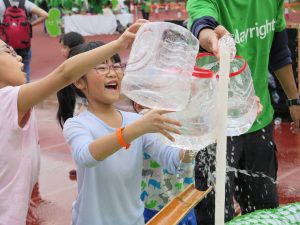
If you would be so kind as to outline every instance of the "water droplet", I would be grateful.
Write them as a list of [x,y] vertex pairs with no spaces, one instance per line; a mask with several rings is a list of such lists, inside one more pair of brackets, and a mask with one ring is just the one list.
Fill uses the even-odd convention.
[[283,120],[279,117],[276,117],[274,120],[274,125],[277,126],[281,125],[282,121]]

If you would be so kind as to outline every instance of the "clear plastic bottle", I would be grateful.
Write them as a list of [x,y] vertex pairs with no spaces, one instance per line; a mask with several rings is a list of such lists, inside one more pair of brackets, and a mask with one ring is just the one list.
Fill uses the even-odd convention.
[[[245,60],[239,56],[237,56],[231,60],[230,67],[230,77],[228,89],[228,115],[227,136],[237,136],[242,134],[248,131],[251,127],[255,120],[257,116],[257,108],[256,97],[254,89],[250,70]],[[218,73],[219,69],[219,62],[217,58],[213,55],[209,53],[202,53],[197,56],[197,67],[204,68]]]
[[258,104],[257,106],[256,98],[250,70],[245,60],[240,57],[236,57],[231,63],[231,69],[229,85],[228,89],[229,91],[228,96],[228,117],[227,136],[237,136],[247,132],[253,124],[257,116]]
[[274,120],[274,125],[276,126],[280,126],[282,122],[282,121],[281,117],[276,117]]
[[190,91],[191,79],[194,65],[199,46],[199,42],[190,31],[176,24],[164,22],[151,22],[144,25],[139,29],[131,51],[122,84],[121,91],[128,97],[139,104],[150,108],[163,109],[173,111],[178,111],[185,108],[190,95]]
[[171,134],[175,137],[175,142],[172,142],[168,139],[163,136],[159,134],[159,136],[164,143],[171,146],[178,147],[182,149],[192,150],[197,151],[215,142],[216,138],[216,128],[215,124],[216,116],[216,86],[217,82],[211,71],[202,70],[193,73],[190,99],[186,109],[177,112],[165,114],[170,118],[180,121],[182,125],[179,129],[181,131],[181,135]]

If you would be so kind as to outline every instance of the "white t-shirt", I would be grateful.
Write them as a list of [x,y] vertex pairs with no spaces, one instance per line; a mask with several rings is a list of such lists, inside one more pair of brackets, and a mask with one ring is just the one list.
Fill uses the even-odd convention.
[[[25,0],[25,8],[28,14],[30,14],[31,13],[33,8],[38,7],[35,4],[27,0]],[[5,12],[6,8],[6,7],[3,0],[1,0],[0,3],[0,21],[2,21],[4,12]],[[19,0],[9,0],[9,1],[12,6],[14,5],[18,6],[19,4]]]
[[20,87],[13,87],[10,86],[0,89],[0,125],[1,123],[0,132],[0,225],[25,225],[32,189],[38,178],[40,158],[39,153],[38,132],[33,108],[23,128],[22,129],[18,124],[17,98]]

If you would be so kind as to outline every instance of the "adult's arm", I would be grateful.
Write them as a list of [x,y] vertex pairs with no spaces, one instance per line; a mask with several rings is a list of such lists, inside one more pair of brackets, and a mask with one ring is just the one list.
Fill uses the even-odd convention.
[[192,32],[199,40],[200,48],[205,51],[210,52],[218,56],[219,55],[218,50],[218,39],[224,35],[229,33],[224,27],[220,25],[218,21],[219,19],[220,11],[218,6],[218,2],[215,0],[189,0],[187,5],[187,9],[189,16],[189,21],[188,26]]
[[34,20],[31,24],[33,26],[35,26],[41,23],[47,19],[48,17],[48,13],[44,10],[37,6],[32,9],[32,14],[37,15],[38,17],[38,18]]
[[[270,55],[270,59],[269,61],[270,67],[274,72],[282,87],[288,99],[295,99],[299,98],[299,95],[297,89],[296,83],[294,77],[292,66],[291,53],[288,47],[288,40],[286,30],[279,32],[275,32],[271,50]],[[299,125],[300,127],[300,106],[290,106],[289,108],[291,116],[294,122],[293,127],[295,132],[300,132]]]

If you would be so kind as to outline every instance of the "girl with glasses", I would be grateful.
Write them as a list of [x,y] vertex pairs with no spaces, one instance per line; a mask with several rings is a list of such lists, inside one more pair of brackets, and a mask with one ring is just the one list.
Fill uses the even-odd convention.
[[[159,110],[152,110],[143,116],[134,113],[117,110],[114,105],[120,96],[120,90],[123,74],[124,64],[120,63],[119,59],[116,55],[102,62],[86,73],[74,83],[58,93],[59,107],[57,117],[60,124],[63,128],[63,135],[70,146],[77,170],[78,193],[72,209],[72,225],[119,225],[123,224],[132,225],[141,225],[145,223],[143,215],[144,205],[140,198],[141,190],[140,186],[142,178],[143,157],[144,153],[149,154],[165,168],[172,173],[177,173],[181,159],[185,162],[192,159],[185,159],[183,150],[166,146],[161,143],[153,133],[159,132],[171,140],[174,140],[170,133],[180,133],[175,127],[181,124],[162,115],[167,111]],[[78,53],[88,52],[102,44],[95,42],[83,44],[71,49],[69,57],[74,58]],[[76,95],[84,97],[88,100],[88,110],[78,115],[73,117]],[[153,183],[153,187],[159,187],[160,183]]]

